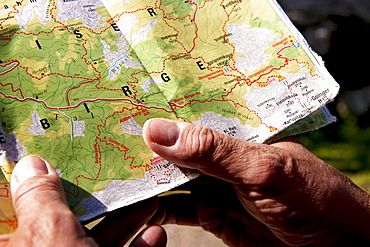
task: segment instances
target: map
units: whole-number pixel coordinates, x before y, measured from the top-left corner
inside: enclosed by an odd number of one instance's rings
[[[142,126],[149,118],[165,118],[188,122],[209,127],[243,140],[261,143],[319,128],[336,120],[324,106],[337,95],[339,87],[326,70],[321,60],[311,49],[274,0],[144,0],[140,1],[126,0],[0,0],[0,204],[0,232],[11,232],[18,225],[11,204],[9,187],[11,171],[18,160],[29,154],[39,155],[55,166],[62,180],[70,207],[81,222],[88,222],[113,210],[159,194],[200,175],[188,170],[180,169],[152,152],[145,144],[142,137]]]

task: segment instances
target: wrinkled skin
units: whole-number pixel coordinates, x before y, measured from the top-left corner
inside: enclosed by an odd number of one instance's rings
[[[29,156],[19,161],[12,174],[12,179],[11,188],[13,203],[18,220],[18,227],[13,234],[0,236],[0,246],[71,246],[118,246],[122,246],[139,229],[151,218],[157,208],[157,201],[147,201],[136,204],[114,213],[106,217],[98,226],[93,228],[91,231],[85,230],[66,204],[65,194],[60,180],[57,173],[51,165],[37,156]],[[137,236],[131,246],[148,246],[162,247],[166,245],[166,235],[163,229],[159,226],[151,226],[146,229]]]
[[[155,152],[164,158],[182,167],[194,169],[223,181],[209,179],[205,186],[200,185],[192,189],[194,193],[191,200],[182,199],[181,205],[175,204],[180,196],[171,202],[171,197],[165,198],[152,222],[199,225],[223,239],[230,246],[277,246],[281,244],[293,246],[353,246],[370,244],[370,220],[369,195],[355,185],[341,173],[315,156],[306,149],[294,138],[288,138],[270,145],[249,143],[203,127],[169,120],[154,119],[147,122],[144,127],[144,138],[148,146]],[[186,202],[193,211],[184,215]]]
[[[159,198],[159,208],[155,216],[151,219],[151,223],[160,224],[175,224],[193,226],[201,226],[203,229],[212,233],[217,237],[222,239],[228,246],[286,246],[277,238],[276,238],[268,228],[253,217],[244,209],[237,196],[233,187],[230,183],[214,178],[208,176],[204,176],[175,189],[191,191],[191,194],[181,194],[168,196]]]

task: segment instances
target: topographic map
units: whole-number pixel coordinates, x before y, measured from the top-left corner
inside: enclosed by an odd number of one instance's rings
[[[0,182],[1,224],[0,231],[8,232],[16,227],[16,218],[11,209],[9,181],[13,166],[26,154],[36,154],[46,159],[55,166],[62,179],[71,209],[81,221],[86,222],[115,209],[161,193],[198,176],[192,172],[180,169],[153,153],[142,140],[142,126],[148,118],[176,119],[210,127],[246,141],[262,142],[315,129],[335,120],[324,106],[336,96],[339,87],[326,70],[319,57],[314,54],[274,0],[143,0],[139,1],[127,0],[0,0],[0,161],[1,171]]]

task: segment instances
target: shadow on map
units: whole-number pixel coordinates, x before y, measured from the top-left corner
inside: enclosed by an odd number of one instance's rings
[[[83,224],[88,223],[97,219],[103,216],[107,213],[108,208],[100,201],[96,198],[90,193],[86,191],[82,188],[62,178],[62,183],[66,194],[68,203],[70,208]]]
[[[151,198],[141,201],[135,203],[118,209],[108,213],[108,208],[99,200],[90,193],[70,182],[63,179],[62,178],[62,182],[66,193],[69,206],[74,213],[79,219],[82,224],[85,225],[98,219],[102,218],[103,216],[107,216],[103,221],[114,222],[120,222],[117,224],[121,225],[123,221],[127,225],[143,224],[143,219],[146,219],[156,211],[158,207],[158,198],[156,197]]]

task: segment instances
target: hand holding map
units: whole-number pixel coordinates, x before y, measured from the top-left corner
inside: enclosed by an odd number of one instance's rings
[[[11,188],[12,194],[12,198],[19,225],[14,233],[7,235],[1,235],[0,240],[0,246],[54,246],[56,242],[60,246],[123,246],[119,243],[126,243],[148,220],[154,213],[156,209],[156,203],[152,200],[138,203],[129,206],[119,212],[113,213],[106,217],[100,222],[99,226],[90,231],[83,228],[66,203],[64,190],[59,177],[54,168],[47,162],[39,157],[30,155],[20,160],[13,171]],[[142,243],[145,242],[146,246],[157,247],[165,246],[166,236],[163,229],[159,226],[152,226],[144,229],[134,240],[132,246],[143,246]]]
[[[169,120],[152,119],[144,125],[144,138],[149,147],[156,153],[179,166],[194,169],[207,175],[178,188],[189,192],[160,198],[159,209],[151,222],[161,224],[193,225],[198,226],[220,238],[229,246],[367,246],[370,242],[368,221],[370,217],[369,194],[352,183],[345,175],[310,152],[294,137],[285,138],[268,145],[243,141],[205,127]]]

